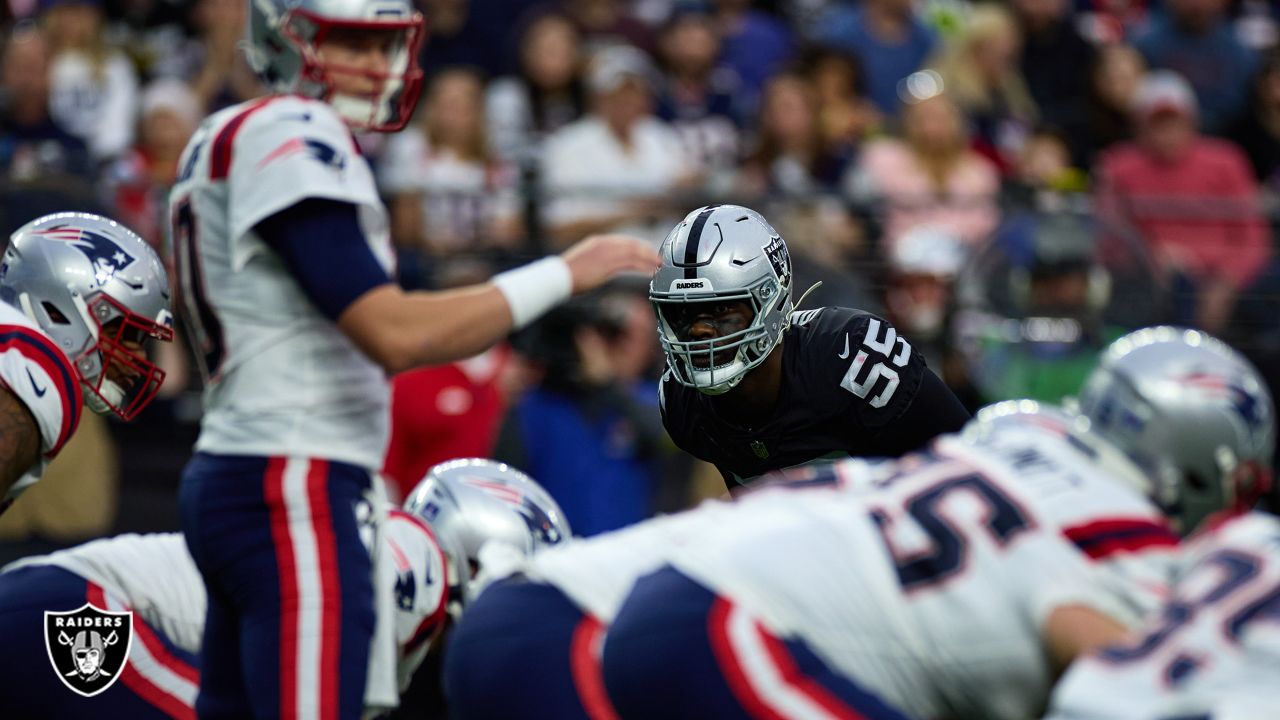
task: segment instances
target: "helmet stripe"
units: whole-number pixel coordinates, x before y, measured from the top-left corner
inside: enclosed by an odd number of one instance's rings
[[[685,279],[696,279],[697,275],[695,267],[698,262],[698,253],[702,231],[707,220],[718,206],[714,205],[706,208],[699,214],[693,223],[686,239],[685,253],[683,263],[685,267]]]

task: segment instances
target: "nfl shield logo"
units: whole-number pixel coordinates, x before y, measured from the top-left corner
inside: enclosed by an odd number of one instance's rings
[[[763,442],[755,440],[750,443],[750,446],[756,456],[761,459],[765,459],[769,457],[769,451]]]
[[[104,691],[116,682],[128,658],[131,646],[133,617],[131,611],[115,612],[102,610],[87,603],[75,611],[65,612],[45,611],[45,637],[47,653],[54,670],[69,689],[85,697],[92,697]]]

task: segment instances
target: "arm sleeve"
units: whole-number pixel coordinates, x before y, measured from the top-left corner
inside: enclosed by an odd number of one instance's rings
[[[368,291],[392,281],[373,253],[361,230],[356,206],[345,202],[322,199],[307,199],[281,211],[258,223],[255,229],[260,238],[277,253],[306,295],[325,316],[335,321],[352,302]]]

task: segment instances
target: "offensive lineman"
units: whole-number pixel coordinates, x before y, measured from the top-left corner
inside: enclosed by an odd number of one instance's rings
[[[156,397],[165,373],[147,359],[146,346],[151,341],[171,341],[172,333],[168,278],[160,260],[148,245],[127,228],[99,215],[67,212],[49,215],[28,223],[11,236],[0,267],[0,514],[26,489],[38,481],[47,466],[75,431],[84,405],[97,414],[111,413],[129,421]]]
[[[193,718],[200,677],[198,658],[206,613],[206,592],[180,533],[146,535],[124,535],[13,563],[0,572],[0,630],[14,659],[0,675],[0,706],[10,715],[30,720]],[[397,653],[395,677],[402,692],[449,620],[464,608],[469,579],[458,571],[477,561],[479,547],[489,541],[529,555],[570,535],[556,503],[529,476],[500,463],[479,459],[454,461],[434,467],[414,490],[415,507],[432,518],[429,524],[421,514],[391,509],[381,541],[393,560],[391,572],[380,581],[387,589],[380,612],[394,618]],[[48,664],[32,661],[43,654],[43,611],[73,611],[87,602],[108,611],[134,611],[134,635],[128,662],[122,666],[119,682],[90,699],[63,689]]]
[[[949,389],[926,367],[922,356],[887,321],[861,311],[834,307],[795,312],[790,256],[784,240],[762,215],[739,205],[712,205],[691,212],[672,230],[660,249],[662,265],[650,283],[650,299],[656,308],[667,367],[659,392],[665,427],[677,446],[717,467],[731,489],[767,472],[825,457],[897,456],[920,447],[941,433],[958,431],[970,416]]]
[[[379,514],[368,512],[388,435],[388,372],[471,356],[576,292],[593,288],[620,271],[652,272],[657,255],[637,241],[615,236],[592,237],[564,253],[497,276],[490,283],[441,293],[404,293],[393,282],[387,215],[350,129],[393,131],[405,126],[416,104],[423,77],[415,58],[425,29],[409,0],[259,0],[250,4],[248,55],[253,68],[278,93],[221,111],[204,121],[184,152],[170,207],[185,317],[207,385],[201,434],[179,490],[183,532],[210,593],[203,655],[200,717],[358,718],[366,705],[394,706],[398,692],[385,673],[369,672],[395,660],[390,634],[374,612],[373,558],[359,539],[362,527],[378,533]]]
[[[1078,660],[1054,690],[1050,720],[1168,720],[1174,718],[1211,718],[1218,720],[1263,720],[1280,716],[1280,623],[1280,519],[1262,512],[1252,512],[1217,524],[1194,537],[1184,549],[1177,581],[1168,605],[1152,615],[1141,632],[1122,643]]]

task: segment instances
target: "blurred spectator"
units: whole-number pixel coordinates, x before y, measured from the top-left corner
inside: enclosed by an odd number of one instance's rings
[[[1260,183],[1274,193],[1280,193],[1280,50],[1273,50],[1264,59],[1254,82],[1248,110],[1228,135],[1239,143],[1247,154]]]
[[[637,49],[619,46],[597,54],[588,73],[592,112],[585,118],[566,126],[547,140],[543,169],[547,191],[546,215],[553,240],[562,244],[595,232],[618,230],[652,239],[656,245],[674,222],[673,195],[678,189],[696,187],[700,179],[675,130],[652,115],[652,87],[656,73],[645,55]]]
[[[972,122],[976,148],[1006,170],[1011,168],[1038,117],[1037,109],[1018,67],[1017,60],[1022,41],[1021,34],[1010,13],[999,5],[983,4],[975,7],[960,35],[944,49],[934,66],[942,78],[946,91]]]
[[[194,51],[198,46],[188,35],[186,26],[192,9],[190,3],[171,0],[104,0],[105,14],[108,20],[107,35],[111,44],[122,49],[137,69],[144,80],[167,76],[187,76],[186,68],[192,68],[191,75],[199,58]]]
[[[483,121],[483,81],[474,71],[456,67],[439,73],[431,79],[418,125],[391,137],[380,171],[382,190],[389,195],[393,237],[399,246],[426,250],[435,255],[480,251],[487,248],[511,246],[520,238],[514,169],[496,160],[488,148]]]
[[[248,4],[239,0],[197,0],[192,10],[192,19],[200,39],[195,56],[195,63],[185,74],[178,76],[191,83],[205,114],[242,102],[263,93],[264,90],[239,46],[244,38]]]
[[[1011,176],[1005,183],[1004,192],[1006,209],[1010,206],[1023,210],[1057,210],[1069,202],[1066,193],[1081,193],[1088,189],[1088,177],[1085,171],[1073,165],[1070,149],[1064,137],[1051,130],[1039,129],[1030,136],[1017,159]]]
[[[686,11],[677,13],[662,30],[659,42],[660,56],[665,74],[657,102],[657,116],[670,124],[681,136],[690,155],[706,167],[720,173],[731,173],[740,156],[742,127],[749,112],[744,99],[741,80],[734,70],[718,63],[721,45],[717,29],[707,14]]]
[[[907,105],[903,118],[903,139],[876,139],[866,144],[855,172],[848,179],[851,196],[871,205],[883,216],[882,246],[887,254],[894,252],[893,245],[905,232],[917,226],[928,225],[952,234],[970,245],[985,239],[998,222],[999,173],[991,161],[970,149],[963,116],[946,92]]]
[[[848,150],[829,146],[824,140],[818,112],[818,100],[814,87],[804,75],[785,71],[773,77],[767,85],[762,99],[758,137],[755,147],[742,166],[740,191],[749,196],[775,194],[790,198],[805,198],[813,193],[838,192],[850,158]]]
[[[1162,13],[1154,17],[1148,30],[1134,42],[1153,68],[1173,70],[1186,79],[1194,89],[1199,102],[1201,129],[1210,134],[1222,134],[1245,107],[1248,87],[1257,66],[1256,54],[1240,42],[1226,16],[1226,0],[1164,0]]]
[[[428,76],[443,69],[459,65],[479,68],[491,77],[502,70],[502,44],[506,39],[506,23],[501,20],[510,16],[514,3],[503,0],[422,0],[417,3],[424,15],[427,29],[426,37],[419,52],[421,67]]]
[[[562,0],[561,6],[573,21],[584,39],[588,53],[593,54],[608,47],[618,45],[630,45],[648,52],[653,51],[653,35],[649,27],[629,13],[629,3],[624,3],[619,0]]]
[[[86,144],[54,122],[49,113],[49,82],[50,52],[43,33],[32,25],[25,25],[14,30],[6,39],[0,64],[0,154],[0,180],[22,183],[48,179],[60,175],[70,175],[88,179],[91,174],[91,164]]]
[[[854,55],[835,48],[819,47],[811,50],[802,57],[801,64],[817,93],[819,124],[823,141],[828,146],[852,153],[864,139],[879,129],[884,120],[883,115],[866,96],[866,85],[861,61]]]
[[[1141,233],[1161,269],[1176,282],[1190,285],[1183,294],[1194,305],[1179,308],[1177,321],[1192,323],[1215,334],[1223,331],[1233,311],[1237,295],[1258,278],[1270,258],[1270,242],[1257,205],[1258,188],[1244,154],[1232,143],[1199,135],[1196,99],[1189,84],[1174,73],[1162,71],[1150,74],[1139,89],[1135,109],[1138,132],[1136,141],[1119,145],[1104,155],[1099,168],[1099,212],[1103,217],[1130,224]]]
[[[1134,134],[1132,109],[1136,92],[1146,72],[1145,60],[1132,46],[1116,43],[1100,47],[1090,74],[1089,131],[1089,153],[1087,159],[1089,166],[1093,164],[1099,152],[1118,142],[1132,140]]]
[[[944,326],[951,299],[952,283],[966,259],[968,248],[963,240],[948,232],[929,226],[918,226],[905,233],[889,253],[884,305],[890,320],[935,369],[941,368],[944,346]]]
[[[1073,157],[1078,164],[1087,160],[1089,76],[1080,69],[1093,67],[1095,50],[1080,34],[1076,28],[1068,0],[1013,0],[1012,5],[1023,35],[1023,42],[1019,65],[1031,96],[1039,110],[1041,123],[1057,129],[1068,141]]]
[[[470,359],[437,366],[417,368],[392,377],[391,434],[383,469],[389,490],[397,501],[403,499],[433,465],[451,459],[469,457],[488,457],[493,453],[494,445],[507,403],[501,387],[502,374],[510,363],[510,348],[498,346]]]
[[[790,30],[776,18],[764,12],[753,9],[751,0],[711,0],[722,41],[722,61],[737,72],[751,101],[758,97],[767,80],[785,65],[794,50],[794,41]]]
[[[1106,311],[1111,298],[1111,276],[1100,257],[1097,226],[1081,217],[1066,212],[1017,214],[1007,219],[979,249],[957,278],[954,291],[957,299],[950,332],[957,354],[948,365],[952,375],[947,379],[978,405],[1017,397],[1056,403],[1077,393],[1101,351],[1127,329],[1108,322]],[[1144,325],[1156,319],[1148,316]],[[1142,288],[1152,290],[1149,282]]]
[[[896,117],[901,109],[898,87],[899,82],[920,68],[922,64],[934,51],[937,41],[934,33],[914,14],[912,0],[862,0],[858,3],[844,2],[833,4],[821,24],[818,39],[824,43],[842,48],[854,54],[862,61],[865,71],[867,96],[887,115]]]
[[[546,136],[581,117],[585,110],[585,91],[580,72],[582,63],[579,34],[571,21],[561,14],[541,12],[530,21],[519,36],[518,75],[498,79],[489,84],[486,102],[486,117],[491,145],[500,158],[509,162],[519,162],[535,154]]]
[[[1144,0],[1075,0],[1077,24],[1084,36],[1096,44],[1108,44],[1120,42],[1145,28],[1148,17],[1148,6],[1152,4]]]
[[[141,101],[138,142],[108,169],[105,179],[115,219],[131,228],[163,254],[168,192],[177,177],[179,156],[202,118],[203,110],[197,98],[185,83],[175,78],[155,81],[144,90]]]
[[[659,414],[657,386],[650,373],[659,354],[653,312],[643,294],[613,288],[600,295],[555,309],[523,336],[521,350],[542,372],[542,379],[515,402],[503,425],[494,457],[526,470],[540,481],[561,506],[576,534],[588,536],[637,522],[651,514],[658,485],[659,452],[667,442]]]
[[[103,23],[104,19],[99,0],[45,0],[41,20],[52,50],[50,93],[51,113],[55,121],[86,142],[95,161],[104,161],[117,157],[128,149],[133,140],[138,102],[138,80],[132,65],[122,53],[107,45]]]

